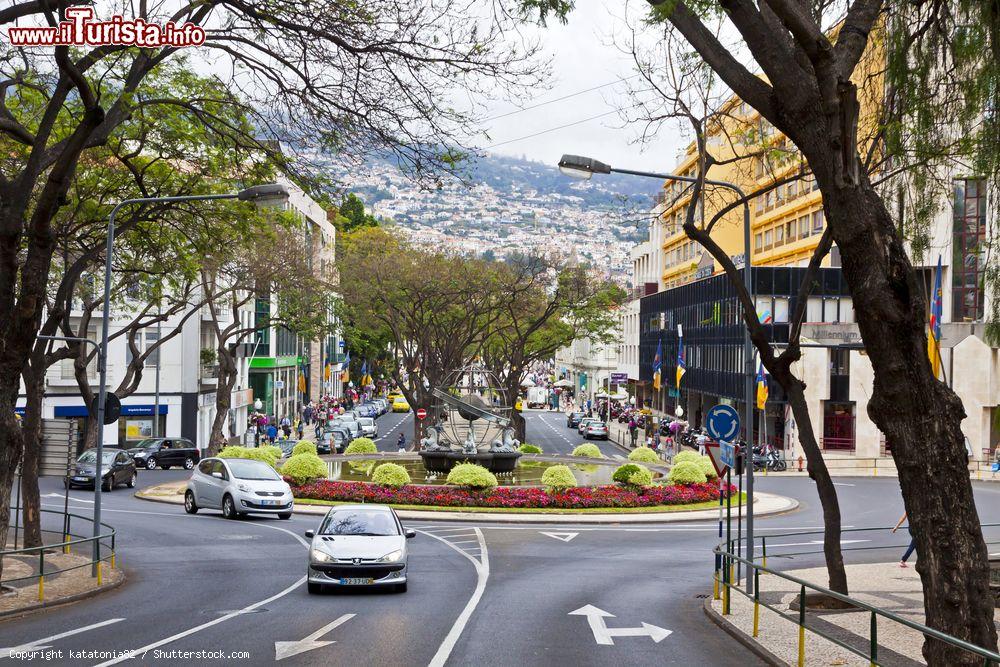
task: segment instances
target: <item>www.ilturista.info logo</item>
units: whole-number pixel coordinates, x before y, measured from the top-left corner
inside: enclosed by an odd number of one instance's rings
[[[147,48],[199,46],[204,43],[206,35],[204,28],[188,22],[181,24],[170,22],[160,24],[148,22],[140,18],[130,20],[116,14],[106,21],[95,20],[93,7],[70,7],[65,10],[66,18],[56,26],[36,27],[11,27],[8,31],[9,42],[16,47],[129,45]]]

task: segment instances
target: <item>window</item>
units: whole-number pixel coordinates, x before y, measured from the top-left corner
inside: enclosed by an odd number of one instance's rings
[[[774,194],[773,191],[768,191],[765,195],[765,206],[766,210],[771,210],[773,207]]]
[[[764,233],[764,245],[765,249],[770,249],[773,244],[773,230],[766,230]]]
[[[60,378],[66,380],[71,380],[75,378],[74,364],[75,360],[74,358],[60,360]],[[96,369],[97,360],[95,354],[88,363],[87,368],[87,377],[92,380],[96,378]],[[96,326],[88,329],[86,336],[90,341],[98,342]],[[90,345],[83,345],[83,349],[86,353],[90,353],[94,348]]]
[[[809,220],[809,216],[804,216],[799,218],[799,238],[808,238],[810,234]]]
[[[755,210],[757,214],[763,213],[764,208],[764,196],[757,196],[755,199]]]
[[[154,368],[158,365],[159,359],[159,334],[155,331],[150,332],[146,332],[144,336],[138,333],[135,337],[136,346],[140,355],[153,348],[152,352],[146,357],[143,364],[145,368]],[[131,365],[133,362],[133,355],[130,347],[126,342],[126,365]]]
[[[778,225],[775,229],[775,246],[782,245],[784,242],[784,228],[782,225]]]
[[[796,222],[793,220],[785,223],[785,232],[786,242],[791,242],[796,240]]]
[[[798,181],[792,181],[786,185],[787,199],[793,199],[797,196],[798,192]]]
[[[759,252],[762,248],[762,233],[755,233],[755,250]]]
[[[817,210],[812,213],[812,231],[814,234],[822,232],[824,225],[824,214],[822,210]]]
[[[831,351],[830,371],[832,375],[837,375],[844,376],[849,375],[850,363],[849,365],[850,356],[849,349],[833,348]]]
[[[839,298],[823,298],[823,322],[835,323],[839,322]]]
[[[952,320],[957,321],[980,321],[984,314],[984,274],[986,255],[986,225],[987,189],[985,181],[980,179],[955,180],[954,189],[952,284]]]
[[[789,298],[785,297],[776,297],[774,300],[774,321],[777,323],[789,323]]]
[[[807,303],[806,322],[810,322],[814,323],[823,321],[823,300],[819,297],[809,297]]]

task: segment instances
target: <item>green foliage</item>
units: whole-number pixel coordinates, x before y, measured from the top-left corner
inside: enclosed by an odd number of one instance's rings
[[[377,466],[372,473],[372,481],[376,484],[389,487],[398,488],[402,487],[411,482],[410,476],[405,468],[395,463],[384,463]]]
[[[629,453],[628,460],[649,463],[659,463],[660,459],[656,452],[647,447],[639,447]]]
[[[349,455],[358,454],[374,454],[378,451],[374,442],[370,438],[360,437],[353,440],[347,447],[343,453]]]
[[[311,453],[300,453],[292,456],[281,466],[280,471],[283,476],[290,477],[298,486],[316,479],[325,478],[328,473],[327,464],[316,455]]]
[[[279,447],[271,446],[250,448],[239,446],[227,446],[219,452],[218,457],[223,458],[241,458],[262,461],[273,467],[281,457],[282,453]]]
[[[577,486],[577,481],[573,473],[569,467],[564,465],[555,465],[546,469],[542,476],[541,483],[551,491],[559,491]]]
[[[672,484],[685,485],[699,483],[705,483],[707,479],[701,465],[696,461],[687,460],[673,465],[668,476],[668,482]]]
[[[378,227],[378,222],[372,215],[365,212],[364,202],[354,193],[351,193],[342,199],[336,220],[336,224],[338,231],[349,233],[361,228],[368,227]]]
[[[292,456],[303,453],[310,453],[314,455],[318,454],[316,443],[310,440],[300,440],[294,446],[291,452]]]
[[[700,454],[694,451],[688,450],[679,451],[674,457],[672,462],[675,464],[686,461],[690,461],[697,462],[701,458],[702,458]]]
[[[716,470],[708,456],[700,456],[697,462],[708,480],[719,477]]]
[[[543,450],[539,447],[532,444],[524,443],[518,447],[518,451],[524,454],[542,454]]]
[[[605,458],[598,446],[592,443],[585,443],[578,446],[572,451],[572,455],[576,456],[592,458]]]
[[[616,469],[612,476],[613,481],[620,484],[628,486],[646,486],[652,483],[652,473],[646,467],[636,464],[630,463],[623,465]]]
[[[461,463],[454,466],[449,473],[446,480],[448,484],[465,487],[478,490],[485,490],[496,487],[498,484],[496,477],[484,467],[473,463]]]

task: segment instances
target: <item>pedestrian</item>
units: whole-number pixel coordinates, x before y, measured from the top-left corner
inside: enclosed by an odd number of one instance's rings
[[[634,448],[637,446],[638,436],[638,425],[633,416],[628,423],[628,428],[630,435],[631,443],[631,447]]]
[[[299,420],[297,424],[297,430],[298,440],[302,440],[304,436],[304,420]]]
[[[697,442],[699,452],[702,456],[706,455],[706,446],[709,439],[706,433],[700,432],[696,439],[696,444]]]
[[[406,452],[406,441],[405,434],[400,433],[397,442],[397,447],[398,453],[402,454]]]
[[[274,423],[270,423],[266,428],[267,439],[269,443],[274,443],[277,437],[278,430],[276,425]]]
[[[652,435],[648,435],[646,438],[646,447],[652,449],[654,444]]]
[[[901,559],[899,565],[900,568],[908,568],[907,560],[913,553],[915,549],[915,537],[914,539],[908,526],[908,532],[910,532],[911,537],[910,542]],[[891,531],[891,533],[895,533],[908,518],[907,512],[904,511],[903,515]]]
[[[311,424],[314,413],[314,409],[311,401],[305,408],[304,412],[305,424]]]

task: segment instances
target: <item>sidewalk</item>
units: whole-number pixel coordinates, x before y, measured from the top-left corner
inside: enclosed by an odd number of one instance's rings
[[[96,578],[91,576],[90,554],[65,553],[52,549],[45,554],[45,573],[41,599],[39,601],[38,556],[25,554],[6,556],[3,560],[3,590],[0,596],[0,617],[15,616],[40,609],[82,600],[119,586],[125,581],[124,571],[119,567],[112,569],[106,561],[102,565],[102,578],[99,586]]]

